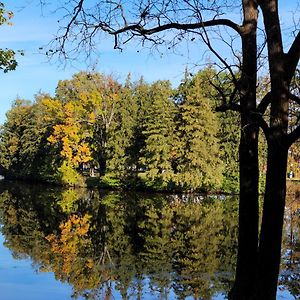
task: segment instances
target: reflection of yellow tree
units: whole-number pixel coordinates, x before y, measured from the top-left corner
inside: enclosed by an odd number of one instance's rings
[[[167,298],[172,288],[179,297],[193,296],[209,299],[215,290],[224,290],[225,283],[219,283],[215,275],[220,270],[231,270],[231,260],[226,260],[233,246],[235,224],[233,214],[229,213],[230,207],[217,200],[195,204],[178,202],[169,203],[165,197],[151,197],[147,199],[111,193],[101,197],[97,190],[86,194],[83,189],[78,190],[72,189],[59,192],[38,193],[24,194],[13,197],[8,193],[3,193],[0,199],[0,217],[4,225],[2,230],[6,237],[7,245],[20,258],[30,256],[39,271],[52,271],[59,280],[68,282],[73,288],[74,296],[101,299],[112,296],[112,282],[115,282],[114,289],[119,290],[124,299],[138,299],[145,291],[145,278],[150,278],[150,289],[163,299]]]
[[[77,203],[82,196],[83,198],[83,196],[85,192],[83,189],[76,190],[74,189],[67,189],[63,191],[61,195],[61,199],[58,202],[58,204],[61,208],[63,212],[68,213],[72,212],[72,211],[76,212],[78,207]]]
[[[86,214],[82,217],[75,215],[71,215],[68,220],[60,225],[61,234],[58,236],[51,234],[45,238],[50,242],[52,254],[52,268],[58,278],[62,280],[67,280],[74,285],[75,290],[92,289],[97,288],[100,283],[99,280],[99,274],[90,272],[94,265],[94,261],[91,255],[91,248],[92,244],[91,239],[88,234],[90,226],[89,224],[90,220],[90,216]]]

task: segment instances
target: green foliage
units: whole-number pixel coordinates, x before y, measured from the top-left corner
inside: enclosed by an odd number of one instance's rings
[[[49,133],[48,124],[44,122],[43,115],[43,108],[37,103],[32,103],[26,100],[18,99],[14,102],[12,109],[7,114],[7,120],[1,128],[0,155],[0,162],[5,175],[9,176],[25,178],[32,180],[39,180],[54,181],[53,176],[56,172],[54,165],[57,159],[58,153],[54,148],[50,148],[47,142],[47,137]]]
[[[177,127],[178,140],[175,153],[176,158],[175,163],[176,172],[175,179],[176,184],[185,190],[195,190],[201,188],[208,189],[215,188],[221,185],[222,175],[222,162],[220,158],[219,141],[217,137],[219,125],[217,116],[213,111],[212,102],[207,96],[207,92],[206,76],[207,70],[199,73],[190,80],[187,77],[184,82],[180,86],[177,97],[180,101],[178,106]]]
[[[123,186],[120,180],[115,174],[111,173],[106,173],[105,175],[101,177],[100,184],[100,186],[105,187],[111,187],[115,188]]]
[[[159,186],[163,188],[166,188],[171,180],[173,175],[172,164],[172,153],[174,141],[175,129],[174,119],[175,115],[175,108],[174,103],[171,101],[172,91],[169,81],[158,81],[151,86],[148,96],[151,102],[145,117],[144,129],[142,133],[145,137],[145,144],[141,151],[142,155],[140,159],[141,166],[145,169],[145,175],[151,186]]]
[[[72,189],[65,189],[61,194],[61,198],[57,203],[61,208],[63,213],[70,213],[78,210],[78,201],[82,195],[78,190]]]
[[[0,48],[0,70],[3,70],[4,74],[10,71],[15,70],[18,64],[15,58],[16,53],[14,50],[5,48],[5,49]],[[0,26],[3,25],[12,25],[10,21],[10,20],[13,16],[13,14],[11,11],[7,11],[6,12],[5,7],[3,2],[0,2]],[[19,51],[20,54],[23,55],[23,51]]]
[[[267,162],[267,142],[264,135],[262,131],[260,131],[259,136],[258,146],[259,156],[259,173],[260,171],[259,178],[259,192],[263,194],[265,191],[266,178]]]
[[[238,148],[240,136],[240,132],[239,125],[240,122],[238,113],[230,111],[218,113],[219,123],[220,123],[218,135],[220,147],[221,158],[224,164],[222,187],[223,192],[232,192],[237,193],[239,190],[239,168],[238,161],[239,157]]]
[[[4,73],[6,73],[10,71],[15,70],[18,64],[15,58],[15,51],[5,48],[7,49],[0,49],[0,69],[4,71]]]
[[[84,186],[84,180],[82,176],[75,170],[69,165],[68,165],[66,161],[64,161],[61,167],[58,168],[57,177],[59,183],[66,184],[72,186]]]
[[[129,75],[123,87],[112,78],[98,73],[79,72],[69,80],[59,81],[54,99],[47,94],[38,94],[34,102],[17,99],[7,114],[7,120],[0,131],[0,165],[5,175],[68,185],[84,185],[85,180],[89,186],[140,188],[159,190],[207,191],[221,188],[226,191],[236,191],[238,184],[237,156],[238,118],[234,113],[218,114],[214,112],[218,96],[208,81],[214,79],[215,71],[209,67],[192,77],[187,75],[178,89],[173,89],[169,81],[158,81],[151,84],[146,83],[142,78],[136,82],[132,82]]]

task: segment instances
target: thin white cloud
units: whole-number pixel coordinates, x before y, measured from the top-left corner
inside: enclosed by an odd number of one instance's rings
[[[55,27],[51,26],[51,24],[43,24],[43,22],[35,20],[37,21],[32,21],[28,22],[28,21],[24,24],[15,22],[13,26],[0,26],[0,43],[13,43],[32,42],[36,41],[37,42],[45,42],[52,38],[55,32]]]

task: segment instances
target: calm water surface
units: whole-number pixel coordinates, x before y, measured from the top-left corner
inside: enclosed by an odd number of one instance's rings
[[[237,221],[237,198],[220,196],[199,197],[178,197],[174,195],[156,195],[116,192],[93,191],[51,188],[43,186],[32,186],[1,182],[0,187],[0,221],[1,225],[0,246],[0,282],[1,300],[68,299],[225,299],[232,284],[236,257]],[[278,299],[300,299],[300,203],[294,199],[288,199],[286,213],[280,282],[278,290]]]

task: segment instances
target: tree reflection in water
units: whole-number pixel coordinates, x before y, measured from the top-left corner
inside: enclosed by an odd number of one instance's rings
[[[180,300],[190,296],[195,299],[210,299],[217,293],[227,294],[232,284],[236,257],[237,219],[237,199],[233,197],[201,197],[199,202],[191,197],[183,202],[181,198],[168,195],[157,195],[78,190],[62,190],[55,188],[20,186],[1,186],[0,213],[2,232],[5,237],[5,246],[12,251],[15,258],[31,258],[37,271],[44,272],[52,271],[58,280],[69,283],[73,289],[73,297],[83,297],[89,299],[113,299],[113,291],[118,291],[124,299],[141,299],[147,292],[161,299],[168,299],[171,294]],[[285,226],[284,255],[280,285],[281,289],[289,289],[294,296],[299,297],[299,203],[291,201],[287,211],[287,221]]]

